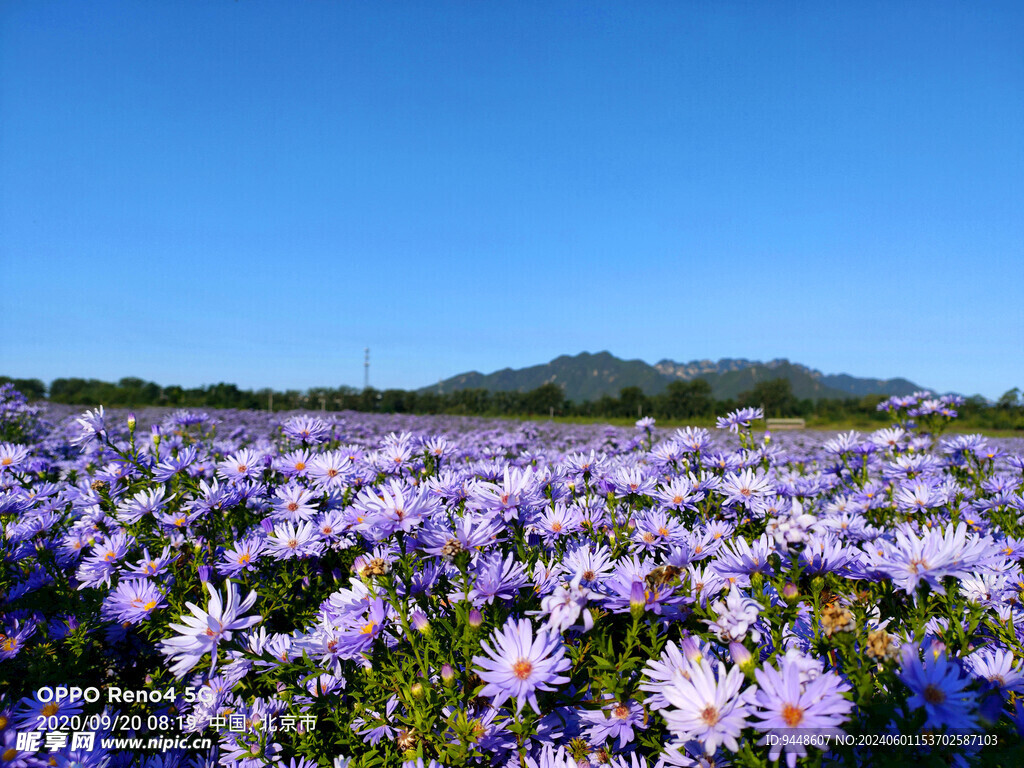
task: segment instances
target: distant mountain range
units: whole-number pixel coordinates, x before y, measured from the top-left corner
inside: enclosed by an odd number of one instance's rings
[[[760,381],[782,378],[789,379],[796,398],[827,399],[858,397],[870,394],[905,396],[923,388],[903,378],[885,379],[858,378],[847,374],[825,374],[800,364],[781,359],[764,362],[741,359],[703,360],[680,363],[665,359],[653,365],[640,360],[623,360],[605,351],[594,354],[584,352],[575,356],[563,355],[547,363],[520,369],[507,368],[488,374],[473,372],[464,373],[419,390],[449,392],[466,389],[484,389],[490,391],[529,391],[553,381],[564,389],[567,399],[574,401],[595,400],[604,395],[616,396],[623,387],[638,386],[648,395],[660,394],[673,380],[689,381],[699,378],[707,380],[716,399],[731,399]]]

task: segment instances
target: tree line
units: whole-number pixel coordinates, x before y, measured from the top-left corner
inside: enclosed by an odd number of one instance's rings
[[[78,406],[216,408],[286,411],[303,409],[333,411],[348,410],[368,412],[497,416],[549,416],[597,418],[635,418],[646,416],[670,420],[710,418],[744,406],[763,407],[767,417],[802,417],[831,423],[854,419],[887,423],[889,416],[876,407],[885,397],[879,394],[843,399],[797,399],[788,380],[783,378],[758,382],[752,389],[729,399],[714,399],[710,384],[702,379],[671,382],[661,394],[647,395],[640,387],[624,387],[617,396],[605,395],[595,400],[576,402],[566,399],[562,388],[552,382],[527,392],[492,392],[482,389],[467,389],[448,392],[343,387],[285,391],[240,389],[236,384],[221,383],[193,388],[160,385],[130,376],[113,383],[93,379],[59,378],[47,385],[37,379],[16,379],[0,376],[0,384],[11,382],[28,398]],[[970,398],[960,409],[961,421],[992,429],[1024,429],[1024,402],[1016,388],[1003,395],[994,405],[979,397]]]

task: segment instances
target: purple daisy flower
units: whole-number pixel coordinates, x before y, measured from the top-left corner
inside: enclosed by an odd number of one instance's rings
[[[87,587],[97,587],[102,584],[108,586],[117,568],[118,563],[123,560],[135,542],[134,538],[117,531],[104,540],[96,543],[94,550],[84,561],[77,571],[76,575],[80,582],[79,589],[83,589]]]
[[[501,483],[485,483],[474,487],[470,501],[470,506],[478,510],[483,510],[499,514],[506,522],[527,517],[540,507],[543,502],[542,493],[536,482],[536,473],[531,469],[523,469],[504,466]]]
[[[987,681],[1001,692],[1011,692],[1020,693],[1024,692],[1024,669],[1021,664],[1015,664],[1015,657],[1011,651],[994,648],[984,648],[966,657],[965,663],[969,670],[977,677]]]
[[[273,468],[290,478],[293,477],[305,477],[307,473],[307,468],[312,460],[313,454],[307,449],[299,449],[294,451],[284,454],[274,460],[272,464]]]
[[[239,542],[232,549],[226,550],[218,564],[218,572],[227,577],[232,577],[245,570],[254,570],[256,562],[264,549],[264,541],[256,536],[251,536]]]
[[[426,553],[434,556],[450,558],[464,550],[479,550],[494,543],[504,528],[504,521],[485,514],[467,514],[456,519],[451,526],[446,522],[429,520],[417,531],[419,546]]]
[[[537,759],[530,757],[525,757],[525,763],[528,768],[578,768],[579,764],[565,748],[563,745],[556,748],[549,744],[542,748]]]
[[[160,651],[175,662],[170,671],[179,679],[196,666],[206,653],[212,653],[211,672],[215,668],[217,648],[221,640],[230,640],[233,632],[244,630],[262,621],[262,616],[242,616],[256,603],[257,593],[252,591],[245,599],[241,601],[237,586],[228,580],[226,605],[211,583],[205,583],[211,597],[206,611],[193,603],[185,603],[193,615],[181,617],[185,624],[169,624],[169,628],[180,634],[158,644]]]
[[[318,418],[307,416],[296,416],[291,418],[282,425],[282,433],[288,438],[308,444],[318,444],[324,442],[330,438],[331,427]]]
[[[483,668],[477,673],[486,684],[480,694],[493,699],[493,704],[496,708],[512,696],[517,700],[517,715],[527,701],[538,715],[541,711],[535,692],[554,690],[554,685],[568,682],[569,678],[557,674],[571,667],[567,658],[559,636],[542,629],[535,637],[532,625],[529,620],[521,619],[517,622],[510,617],[504,628],[495,630],[490,638],[493,648],[484,641],[482,647],[486,656],[473,656],[473,663]]]
[[[482,556],[474,568],[475,580],[473,587],[468,594],[468,599],[477,607],[492,603],[495,599],[514,600],[518,595],[519,590],[528,585],[528,580],[523,566],[513,554],[503,559],[499,553],[492,553]]]
[[[811,680],[801,659],[788,655],[782,659],[780,668],[767,667],[755,671],[755,676],[760,687],[756,694],[756,702],[760,710],[756,715],[760,720],[756,727],[769,733],[790,734],[797,729],[828,729],[837,735],[842,732],[839,728],[846,720],[854,705],[841,694],[851,689],[836,673],[824,672]],[[770,748],[769,759],[776,761],[784,749],[788,768],[795,768],[798,759],[807,756],[806,745],[780,739]]]
[[[298,526],[289,522],[274,527],[272,534],[267,537],[266,548],[269,556],[279,561],[294,558],[305,558],[319,556],[323,550],[324,544],[315,537],[315,530],[310,522],[303,523]]]
[[[739,666],[733,666],[727,673],[725,664],[719,663],[716,675],[707,660],[701,659],[689,667],[689,677],[676,677],[660,691],[672,706],[662,712],[670,730],[679,740],[698,740],[709,754],[713,754],[721,743],[733,751],[739,751],[738,738],[746,724],[756,691],[754,686],[740,692],[744,678]]]
[[[720,492],[725,495],[725,503],[731,505],[740,505],[748,507],[754,499],[765,496],[773,492],[773,485],[770,479],[761,473],[748,468],[739,472],[728,475],[723,481]]]
[[[380,541],[398,531],[409,533],[422,524],[436,509],[436,500],[421,490],[407,487],[397,480],[391,479],[388,487],[382,486],[379,490],[369,489],[362,491],[353,503],[353,508],[359,515],[362,521],[355,528],[370,540],[375,542]]]
[[[7,660],[15,657],[23,648],[27,639],[35,633],[37,626],[35,622],[30,621],[23,624],[18,620],[14,620],[11,624],[4,624],[0,630],[0,660]]]
[[[40,718],[59,717],[78,715],[83,711],[83,705],[81,701],[72,701],[68,698],[56,699],[44,702],[39,697],[38,691],[30,698],[23,698],[18,709],[16,721],[18,727],[24,730],[36,730],[47,731],[52,729],[45,727],[46,720],[41,722]],[[6,752],[0,759],[0,763],[6,767]]]
[[[723,641],[742,641],[749,633],[754,642],[759,642],[761,634],[759,630],[752,628],[758,619],[763,606],[752,598],[742,594],[739,589],[730,589],[724,601],[718,601],[711,606],[718,616],[715,622],[707,621],[711,630]]]
[[[165,503],[165,488],[161,485],[154,488],[141,490],[135,494],[130,500],[122,502],[117,509],[117,518],[126,525],[134,524],[148,514],[152,514],[162,509]]]
[[[123,581],[108,595],[103,604],[102,615],[107,619],[134,624],[140,623],[149,619],[153,612],[166,606],[164,596],[153,582],[146,578],[135,578]]]
[[[643,704],[633,700],[623,702],[612,702],[599,710],[582,711],[579,719],[589,724],[587,735],[592,745],[598,746],[603,745],[609,739],[618,739],[618,745],[621,750],[634,739],[634,729],[645,730]]]
[[[259,454],[248,448],[244,448],[218,463],[217,474],[224,479],[237,482],[247,478],[259,478],[266,466],[265,462]]]
[[[165,572],[168,566],[177,559],[178,555],[171,555],[170,548],[165,546],[160,556],[155,558],[151,557],[148,548],[144,549],[142,558],[129,570],[124,573],[125,578],[145,578],[160,575]]]
[[[977,730],[978,725],[976,714],[978,704],[976,693],[966,689],[972,682],[971,677],[964,674],[959,664],[948,659],[945,652],[927,648],[923,654],[923,660],[918,659],[915,646],[909,646],[904,649],[903,662],[900,678],[913,694],[906,702],[911,709],[924,708],[927,714],[926,728],[947,728],[960,732]]]
[[[353,460],[341,450],[334,450],[317,455],[303,467],[307,475],[318,489],[328,489],[341,488],[346,485],[350,474],[353,470]],[[296,463],[294,469],[298,472],[298,464],[303,462]]]
[[[79,445],[83,451],[94,441],[104,440],[107,434],[106,430],[104,409],[102,405],[94,410],[89,410],[81,417],[75,420],[79,431],[69,441],[71,445]]]
[[[727,429],[733,433],[738,433],[741,427],[745,429],[749,427],[751,421],[764,419],[763,409],[747,407],[730,412],[724,417],[718,417],[716,423],[717,429]]]
[[[276,489],[272,503],[275,513],[274,518],[291,522],[305,522],[314,516],[317,510],[316,501],[310,490],[294,483],[289,483]]]

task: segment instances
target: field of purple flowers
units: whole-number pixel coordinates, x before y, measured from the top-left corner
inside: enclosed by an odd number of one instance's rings
[[[646,418],[633,429],[367,414],[314,414],[64,411],[34,407],[8,386],[0,389],[0,766],[352,766],[526,766],[530,768],[819,765],[1020,765],[1024,724],[1023,442],[940,435],[955,415],[956,399],[920,395],[883,402],[894,424],[870,434],[760,436],[750,430],[759,413],[746,409],[719,420],[719,430],[659,430]]]

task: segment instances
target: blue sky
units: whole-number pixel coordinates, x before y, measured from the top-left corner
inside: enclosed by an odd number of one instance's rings
[[[0,4],[0,374],[43,378],[139,376],[165,384],[237,383],[247,387],[361,386],[363,347],[372,348],[371,384],[415,388],[466,370],[524,366],[585,350],[647,360],[787,357],[830,373],[909,378],[931,388],[995,397],[1024,380],[1024,5],[1019,3],[337,2],[36,2]]]

